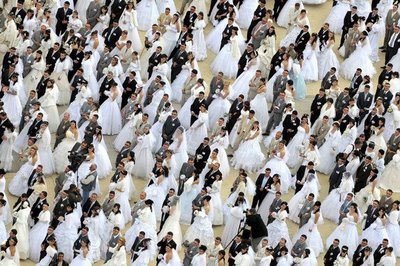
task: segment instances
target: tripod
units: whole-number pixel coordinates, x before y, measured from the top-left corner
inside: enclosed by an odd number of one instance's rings
[[[245,230],[246,224],[244,221],[244,219],[242,219],[239,224],[238,226],[237,233],[235,235],[230,241],[224,248],[225,251],[231,244],[232,244],[236,237],[238,235]]]

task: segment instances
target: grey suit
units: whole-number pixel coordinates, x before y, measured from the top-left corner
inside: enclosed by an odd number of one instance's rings
[[[44,34],[43,36],[40,30],[36,31],[32,34],[32,35],[31,39],[33,43],[32,48],[33,52],[34,52],[38,49],[40,48],[42,39],[44,38]]]
[[[207,105],[209,106],[214,99],[212,96],[216,93],[216,90],[218,90],[222,91],[224,87],[224,81],[222,80],[217,80],[217,77],[213,77],[210,83],[209,94],[208,98],[207,99]]]
[[[92,29],[97,23],[97,19],[100,15],[101,7],[99,1],[95,0],[93,1],[91,1],[86,11],[86,15],[87,21],[91,26]]]
[[[283,113],[285,108],[286,104],[285,100],[278,98],[274,101],[273,108],[273,110],[270,118],[267,125],[266,131],[269,135],[270,130],[275,128],[275,127],[279,125],[279,124],[282,120]]]
[[[262,40],[265,38],[268,32],[268,25],[263,23],[261,20],[253,29],[252,34],[251,42],[254,46],[254,48],[255,50],[259,48]]]
[[[113,254],[114,253],[110,252],[109,248],[115,248],[117,245],[120,238],[120,235],[114,236],[115,235],[111,235],[110,240],[109,239],[107,246],[108,244],[108,248],[106,254],[106,258],[104,263],[105,263],[112,258]]]
[[[97,65],[97,80],[100,80],[103,75],[104,75],[103,72],[104,68],[105,68],[111,63],[112,55],[111,57],[110,53],[104,54],[106,53],[101,53],[100,55],[100,59]]]
[[[189,165],[186,161],[182,166],[180,170],[179,177],[178,190],[177,195],[180,196],[183,192],[184,187],[184,183],[191,177],[196,169],[195,169],[194,165]],[[184,175],[184,179],[180,177]]]
[[[282,199],[280,199],[274,198],[274,199],[271,204],[269,208],[269,212],[270,214],[268,218],[268,224],[273,222],[276,219],[272,216],[271,215],[273,212],[277,213],[279,211],[281,203],[282,203]],[[264,222],[265,224],[265,221]]]
[[[385,165],[389,163],[392,159],[394,155],[395,155],[398,148],[398,146],[400,142],[400,136],[395,136],[397,135],[393,134],[392,135],[388,141],[387,144],[387,151],[385,157]]]
[[[300,218],[299,228],[300,228],[305,224],[307,223],[311,216],[312,208],[314,204],[314,201],[310,201],[306,200],[303,205],[303,206],[300,210],[298,217]]]
[[[26,54],[25,54],[21,56],[21,58],[23,65],[23,77],[25,77],[31,71],[33,62],[34,62],[34,58],[33,54],[28,55]]]
[[[292,248],[291,255],[294,257],[300,257],[304,254],[303,253],[307,246],[306,242],[301,243],[300,240],[297,240],[295,244],[294,244]]]
[[[190,75],[188,78],[185,82],[182,91],[182,97],[181,101],[182,107],[187,100],[188,100],[191,95],[191,91],[192,87],[196,85],[198,79],[196,74],[196,76],[192,78]]]
[[[284,77],[283,75],[278,75],[273,85],[273,101],[275,101],[278,97],[280,92],[282,92],[285,90],[287,81],[288,81],[288,77]]]
[[[22,115],[21,120],[19,126],[19,132],[21,132],[25,124],[25,116],[30,116],[30,112],[29,112],[31,108],[32,108],[34,104],[38,102],[37,98],[32,98],[28,97],[27,101],[23,109],[22,110]]]
[[[108,217],[111,212],[113,207],[115,203],[114,199],[110,199],[108,198],[106,199],[105,199],[102,205],[102,209],[106,217]]]
[[[71,121],[67,120],[68,121],[62,120],[59,125],[56,131],[56,139],[54,147],[54,150],[65,137],[65,135],[67,131],[70,126],[70,122]]]
[[[79,128],[86,120],[87,119],[86,116],[89,116],[91,111],[92,111],[93,107],[94,106],[90,106],[87,102],[84,102],[80,109],[80,112],[81,118],[78,123]]]
[[[131,209],[132,221],[133,224],[135,220],[138,216],[137,212],[139,211],[137,210],[142,210],[146,206],[145,204],[145,200],[140,200],[134,204]]]
[[[63,172],[61,173],[57,176],[55,180],[55,185],[54,190],[56,197],[58,194],[62,189],[65,182],[68,178],[68,176]]]
[[[199,251],[199,247],[198,246],[194,246],[193,243],[189,243],[191,244],[187,245],[185,252],[185,256],[183,261],[183,265],[186,266],[190,266],[193,258],[198,252]]]

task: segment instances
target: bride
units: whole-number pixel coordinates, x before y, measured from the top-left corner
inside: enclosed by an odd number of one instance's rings
[[[0,265],[3,266],[18,266],[20,265],[20,261],[19,252],[17,246],[18,241],[16,237],[12,237],[9,241],[9,245],[10,245],[6,250],[4,257],[4,259],[0,261]]]
[[[71,120],[70,125],[70,126],[66,133],[66,137],[63,140],[56,148],[54,151],[53,156],[55,159],[54,164],[55,162],[55,169],[57,173],[61,173],[65,170],[65,166],[69,164],[68,157],[68,151],[70,151],[78,141],[78,130],[76,126],[76,122]]]
[[[163,256],[161,260],[158,264],[158,266],[180,266],[182,265],[181,260],[176,250],[169,244],[167,244],[166,247],[166,252]]]
[[[288,33],[285,38],[284,37],[280,43],[281,48],[282,46],[287,47],[291,44],[296,42],[296,39],[305,26],[310,27],[310,23],[309,19],[307,15],[307,10],[303,9],[294,21],[295,25]]]
[[[158,241],[161,241],[164,236],[167,235],[168,232],[172,232],[174,237],[174,241],[179,244],[180,243],[182,243],[182,236],[181,227],[179,222],[181,213],[180,198],[177,196],[173,196],[172,200],[170,202],[171,207],[170,207],[169,211],[169,215],[163,226],[162,230],[158,233]]]
[[[194,213],[196,217],[195,218],[193,223],[187,230],[185,235],[184,240],[191,242],[197,237],[203,245],[209,246],[213,243],[214,239],[214,232],[212,226],[212,217],[213,209],[211,205],[210,207],[211,196],[206,195],[203,199],[203,203],[204,205],[199,212],[197,209]]]
[[[362,68],[363,75],[373,76],[376,72],[371,59],[370,60],[371,50],[370,42],[369,40],[367,31],[363,31],[356,45],[356,50],[341,64],[340,69],[340,73],[342,77],[348,80],[352,79],[354,74],[354,70],[358,68]]]

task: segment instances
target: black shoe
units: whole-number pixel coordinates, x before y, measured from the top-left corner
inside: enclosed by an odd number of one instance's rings
[[[234,157],[232,156],[234,155],[231,154],[227,155],[227,157]]]
[[[381,47],[378,48],[380,49],[385,49],[385,46],[381,46]]]
[[[382,69],[386,69],[386,66],[381,66],[383,67],[379,67]]]
[[[386,50],[381,50],[382,53],[386,53]]]

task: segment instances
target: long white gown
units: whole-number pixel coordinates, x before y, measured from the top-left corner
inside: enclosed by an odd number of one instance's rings
[[[66,214],[63,222],[57,226],[54,232],[56,239],[58,239],[57,243],[59,252],[63,252],[65,261],[71,262],[73,258],[73,245],[78,237],[78,229],[81,225],[80,216],[81,216],[76,208],[73,212]]]
[[[398,178],[398,174],[400,171],[400,152],[398,151],[393,157],[391,162],[390,160],[389,164],[385,167],[385,169],[381,175],[378,184],[379,187],[385,189],[385,190],[390,189],[395,193],[400,192],[400,187]]]
[[[201,143],[202,143],[204,138],[207,137],[208,119],[208,113],[207,111],[205,112],[200,112],[198,118],[192,125],[186,133],[186,137],[188,142],[187,145],[187,151],[189,155],[194,155],[196,150]]]
[[[14,85],[12,81],[10,81],[10,85],[8,89],[4,94],[2,101],[4,103],[3,108],[12,124],[16,127],[19,125],[21,117],[22,109],[21,103],[18,95],[21,93],[24,93],[20,83],[18,82],[17,81]]]
[[[382,219],[378,217],[367,229],[363,230],[362,235],[361,233],[361,238],[364,238],[368,239],[368,246],[370,246],[375,251],[379,244],[381,244],[383,239],[389,239],[388,233],[386,229],[386,225],[382,223]]]
[[[341,64],[340,69],[340,73],[342,77],[348,80],[352,80],[354,73],[354,69],[362,68],[363,74],[367,75],[372,76],[376,73],[376,71],[370,58],[371,52],[372,52],[368,36],[364,41],[358,41],[356,45],[356,50]]]
[[[18,248],[17,247],[14,256],[12,256],[9,248],[7,248],[6,251],[4,259],[0,261],[0,265],[3,266],[18,266],[20,265],[20,261]]]
[[[238,36],[232,36],[229,43],[225,44],[224,46],[218,53],[211,65],[211,71],[215,76],[219,72],[223,72],[225,77],[231,79],[235,77],[237,73],[238,69],[237,63],[241,55],[239,47],[239,41]]]
[[[27,183],[28,179],[32,172],[40,163],[40,158],[38,154],[38,160],[34,164],[31,157],[29,157],[27,162],[23,165],[12,179],[9,184],[9,185],[8,189],[11,194],[15,196],[20,196],[27,191],[28,187]]]
[[[311,193],[313,193],[316,197],[313,199],[317,199],[319,194],[318,188],[318,184],[316,178],[310,178],[310,176],[308,176],[306,181],[303,186],[301,190],[297,193],[289,200],[288,205],[289,209],[291,210],[288,216],[289,219],[296,223],[300,223],[300,219],[298,215],[306,200],[306,197]]]
[[[125,246],[132,246],[136,237],[139,233],[140,231],[144,231],[146,236],[146,238],[150,238],[153,245],[157,244],[156,223],[156,219],[154,211],[154,208],[153,210],[146,206],[144,209],[140,210],[137,212],[138,216],[138,218],[136,218],[135,222],[130,229],[126,232],[125,237],[127,241]]]
[[[163,35],[163,39],[164,43],[163,47],[162,52],[168,56],[169,56],[176,45],[176,43],[179,37],[179,33],[177,27],[178,21],[175,23],[172,22],[172,21],[168,24],[170,25],[166,25],[166,31]]]
[[[306,82],[310,82],[317,81],[318,79],[318,64],[317,55],[319,52],[319,46],[316,44],[312,45],[308,42],[305,49],[303,53],[303,59],[304,57],[303,65],[301,71],[302,74]]]
[[[212,223],[210,219],[209,215],[212,211],[210,208],[209,214],[207,214],[203,207],[202,210],[195,213],[195,218],[193,223],[187,230],[183,241],[187,241],[191,242],[196,238],[200,239],[200,242],[207,246],[211,245],[214,241],[214,232],[212,227]]]
[[[400,228],[398,225],[399,214],[399,210],[392,210],[388,215],[388,222],[386,225],[386,229],[388,236],[390,245],[393,247],[393,250],[396,256],[400,256]]]
[[[56,86],[57,85],[59,92],[56,96],[56,102],[61,105],[65,105],[69,103],[70,97],[70,88],[68,78],[68,72],[70,69],[72,65],[72,60],[68,57],[69,58],[65,58],[62,62],[59,58],[55,65],[54,71],[51,76],[55,81]]]
[[[173,254],[172,259],[167,262],[166,258],[166,254],[165,253],[162,259],[158,265],[161,266],[181,266],[182,264],[181,260],[176,250],[174,249],[172,249]]]
[[[132,220],[132,217],[130,213],[129,194],[129,183],[128,185],[129,180],[126,177],[121,180],[120,178],[117,183],[111,183],[109,189],[110,187],[110,191],[115,191],[115,202],[120,204],[120,209],[122,214],[124,218],[125,223],[126,223]]]
[[[119,97],[120,93],[119,89],[114,90],[116,91],[106,93],[107,91],[105,93],[109,98],[100,106],[99,111],[99,117],[100,121],[99,122],[102,126],[102,130],[103,134],[108,135],[116,135],[121,131],[122,127],[122,119],[120,109],[117,102],[117,98]]]
[[[144,0],[146,1],[142,1],[138,4],[136,9],[137,13],[138,29],[141,31],[146,31],[151,28],[152,23],[153,24],[157,24],[157,21],[159,14],[157,6],[155,0]]]
[[[267,226],[267,229],[269,233],[268,237],[268,241],[271,245],[272,246],[277,246],[281,238],[285,238],[287,240],[286,245],[287,249],[291,249],[292,245],[288,230],[287,224],[286,223],[286,219],[288,216],[288,214],[286,210],[282,211],[280,210],[276,213],[275,218],[275,220]]]
[[[54,164],[55,162],[55,168],[57,173],[60,173],[64,171],[65,167],[69,164],[68,157],[68,151],[70,151],[76,143],[78,140],[70,130],[67,130],[66,135],[66,136],[62,141],[56,148],[54,151],[53,156],[55,159]]]
[[[204,33],[204,28],[206,27],[206,23],[203,18],[203,20],[196,20],[195,23],[194,27],[192,28],[193,38],[193,44],[192,51],[197,61],[202,61],[206,59],[207,57],[207,50],[205,38]]]
[[[17,230],[19,237],[17,245],[19,253],[19,257],[24,260],[28,258],[29,256],[29,230],[28,219],[30,215],[31,208],[27,207],[18,211],[16,214],[16,221],[12,228]]]
[[[323,242],[320,234],[318,230],[318,225],[322,224],[323,222],[323,218],[321,212],[319,218],[315,223],[315,214],[313,211],[310,218],[306,224],[301,227],[293,237],[292,239],[292,243],[295,243],[300,237],[303,234],[307,236],[307,240],[306,240],[308,247],[312,248],[316,256],[319,256],[322,252],[324,248]]]
[[[351,257],[359,244],[359,239],[357,229],[357,224],[354,220],[353,216],[349,214],[348,213],[344,219],[343,217],[342,223],[338,226],[336,228],[329,236],[326,240],[326,248],[328,249],[332,243],[334,239],[338,238],[341,244],[342,245],[346,245],[349,249],[348,253]]]
[[[325,137],[325,143],[323,144],[319,150],[321,154],[325,155],[320,157],[320,164],[315,168],[320,172],[326,174],[330,174],[334,168],[335,166],[335,157],[337,153],[336,149],[339,143],[340,138],[341,140],[341,135],[339,129],[332,133],[332,130],[330,130]]]
[[[261,169],[265,160],[265,157],[261,150],[260,141],[261,136],[260,129],[256,130],[251,130],[248,137],[250,139],[244,141],[239,145],[238,149],[234,152],[232,160],[232,166],[236,169],[242,168],[250,172],[256,172]]]
[[[132,43],[132,49],[137,52],[140,53],[143,47],[142,44],[138,31],[138,27],[137,12],[134,8],[130,12],[126,9],[125,9],[122,14],[120,20],[120,29],[128,31],[128,39],[133,42]]]
[[[152,149],[154,144],[154,137],[150,132],[149,134],[141,136],[138,137],[138,143],[134,149],[133,151],[135,152],[136,163],[133,169],[133,176],[141,178],[147,178],[148,175],[151,171],[154,165],[154,161],[152,153]]]
[[[241,220],[245,218],[245,216],[243,212],[247,210],[250,206],[246,203],[248,202],[244,202],[235,206],[231,206],[229,211],[229,215],[225,222],[225,226],[221,237],[223,246],[225,246],[229,244],[232,239],[236,236],[240,228],[245,224]]]
[[[165,222],[163,227],[161,231],[158,234],[158,241],[161,241],[164,236],[169,232],[172,232],[173,234],[174,241],[178,244],[177,248],[179,251],[180,245],[179,247],[179,243],[183,243],[182,238],[182,232],[179,220],[180,220],[181,211],[181,207],[178,199],[178,203],[174,206],[170,208],[170,214]]]
[[[41,248],[41,244],[46,237],[51,215],[50,211],[41,211],[38,218],[39,220],[31,229],[29,235],[29,259],[35,262],[39,262]]]
[[[8,139],[3,139],[2,143],[0,145],[0,168],[3,168],[6,172],[12,169],[13,157],[12,155],[13,151],[13,146],[16,139],[18,133],[14,132],[10,132],[9,130],[5,130],[4,137]]]
[[[343,19],[348,11],[350,11],[350,0],[339,0],[336,5],[332,8],[326,20],[325,21],[330,24],[329,25],[330,30],[334,32],[336,34],[340,34],[342,30],[343,23]]]
[[[180,222],[183,224],[190,224],[192,216],[192,202],[200,192],[201,188],[199,184],[194,183],[194,178],[192,175],[184,184],[184,190],[180,197],[181,209],[181,213]]]
[[[256,71],[259,69],[260,63],[260,59],[258,58],[253,58],[247,63],[246,67],[247,69],[237,78],[235,80],[231,86],[230,93],[228,98],[232,101],[234,101],[240,94],[244,94],[245,99],[249,100],[253,100],[251,99],[247,99],[249,90],[249,83],[255,75]],[[263,126],[262,123],[261,126]]]
[[[319,80],[322,80],[323,78],[329,70],[334,66],[337,70],[336,74],[337,73],[339,73],[340,65],[335,53],[334,53],[333,49],[334,45],[334,42],[332,43],[323,44],[318,58],[318,76]]]
[[[281,192],[284,194],[288,192],[289,187],[291,183],[292,177],[290,170],[286,164],[290,155],[287,151],[285,151],[285,155],[282,159],[279,152],[270,159],[263,168],[264,169],[269,168],[273,171],[272,172],[280,175],[281,187]]]

